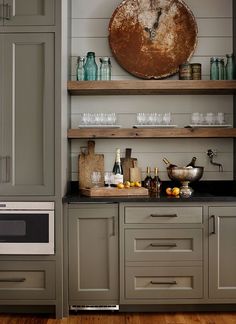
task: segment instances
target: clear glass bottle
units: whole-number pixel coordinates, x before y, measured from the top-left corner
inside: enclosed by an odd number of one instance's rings
[[[225,70],[226,74],[225,79],[228,80],[234,80],[235,67],[234,64],[235,64],[234,61],[234,55],[232,54],[227,54],[226,56],[227,60]]]
[[[110,59],[107,57],[102,57],[104,58],[100,58],[100,66],[99,73],[100,71],[99,76],[100,80],[111,80],[111,66]]]
[[[218,60],[219,76],[219,80],[224,80],[225,78],[225,67],[224,60],[223,58],[219,58]]]
[[[149,167],[147,167],[146,172],[146,176],[143,182],[143,186],[148,189],[151,190],[151,183],[152,179],[151,174],[151,168]]]
[[[210,60],[210,80],[219,80],[219,69],[218,58],[216,57],[212,57]]]
[[[97,80],[98,78],[98,68],[97,64],[95,60],[95,53],[93,52],[88,52],[86,62],[84,66],[85,70],[85,80]]]
[[[154,169],[154,176],[152,180],[151,181],[151,192],[155,194],[160,194],[161,190],[161,182],[160,178],[158,174],[158,169],[156,166]]]
[[[85,69],[84,67],[85,57],[79,56],[77,60],[77,71],[76,75],[77,81],[81,81],[85,80]]]
[[[120,153],[120,149],[118,147],[116,150],[116,155],[114,164],[113,168],[113,172],[114,176],[113,179],[113,184],[116,185],[119,183],[123,183],[123,171],[121,163]]]

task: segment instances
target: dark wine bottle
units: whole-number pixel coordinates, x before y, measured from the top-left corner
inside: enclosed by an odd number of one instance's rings
[[[156,193],[159,194],[161,191],[161,182],[160,178],[158,174],[158,169],[156,166],[154,169],[154,176],[151,182],[151,191],[152,193]]]
[[[186,165],[186,167],[195,167],[196,159],[198,158],[194,157],[193,157],[189,164]]]
[[[151,174],[151,168],[149,167],[147,167],[146,176],[143,182],[143,186],[148,189],[150,190],[151,188],[151,183],[152,179]]]
[[[173,164],[167,159],[167,158],[163,158],[163,162],[167,165],[167,168],[173,168],[178,166]]]
[[[113,184],[117,185],[119,183],[123,183],[123,171],[121,163],[120,154],[120,150],[118,147],[116,150],[116,156],[113,168],[113,172],[114,176]]]

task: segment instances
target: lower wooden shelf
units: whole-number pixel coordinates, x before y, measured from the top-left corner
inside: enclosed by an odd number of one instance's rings
[[[171,128],[161,129],[155,128],[151,129],[141,128],[121,128],[117,129],[111,128],[88,128],[84,129],[69,129],[67,135],[68,139],[83,139],[110,138],[135,138],[139,139],[146,138],[232,138],[236,137],[236,128]]]

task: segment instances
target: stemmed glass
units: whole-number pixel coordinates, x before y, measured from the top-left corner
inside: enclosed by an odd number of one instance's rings
[[[108,186],[108,188],[111,188],[111,186],[113,174],[111,171],[107,171],[109,172],[105,172],[104,177],[105,182]]]
[[[101,180],[101,172],[97,171],[93,171],[95,172],[92,172],[91,177],[92,184],[93,184],[95,188],[99,187],[99,184]]]

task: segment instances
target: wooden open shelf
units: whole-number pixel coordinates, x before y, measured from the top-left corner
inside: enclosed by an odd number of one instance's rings
[[[232,138],[236,137],[236,128],[170,128],[160,129],[156,128],[151,129],[137,128],[121,128],[117,129],[111,128],[84,128],[80,129],[68,129],[68,139],[82,139],[111,138],[135,138],[139,139],[146,138]]]
[[[188,94],[213,94],[217,95],[228,94],[236,94],[236,81],[215,81],[207,80],[209,81],[199,80],[130,80],[124,80],[120,81],[68,81],[68,92],[72,95],[139,95],[161,94],[165,95]]]

